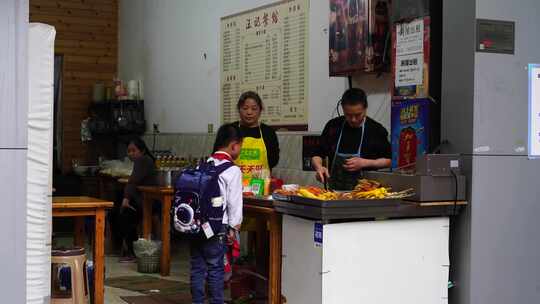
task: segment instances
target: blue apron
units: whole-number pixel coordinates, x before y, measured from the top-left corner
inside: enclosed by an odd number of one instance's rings
[[[352,172],[345,170],[343,166],[346,160],[353,157],[361,157],[361,151],[363,144],[364,136],[366,125],[366,118],[364,118],[364,122],[362,124],[362,132],[360,144],[358,150],[356,154],[339,153],[339,150],[342,137],[343,130],[345,126],[346,121],[344,121],[341,129],[336,148],[336,151],[332,163],[331,176],[330,181],[330,185],[331,189],[336,190],[349,191],[353,189],[356,185],[358,181],[362,176],[362,169],[356,172]]]

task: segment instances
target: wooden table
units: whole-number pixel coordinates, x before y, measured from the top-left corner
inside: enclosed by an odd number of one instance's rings
[[[163,276],[170,276],[170,211],[174,192],[172,188],[153,186],[141,186],[137,188],[143,195],[143,238],[150,239],[152,228],[152,205],[155,200],[161,202],[161,209],[162,213],[161,218],[161,239],[162,245],[160,267],[160,274]]]
[[[95,217],[95,223],[94,250],[93,254],[94,258],[94,284],[95,288],[94,295],[94,304],[104,304],[104,263],[105,231],[105,209],[113,207],[113,202],[106,201],[95,198],[81,196],[79,197],[52,197],[52,211],[53,217],[75,217],[75,246],[84,247],[84,217],[89,216]]]
[[[264,224],[264,232],[266,232],[266,227],[268,227],[270,236],[269,239],[269,264],[268,287],[268,304],[281,304],[281,276],[282,254],[282,215],[276,211],[272,206],[272,202],[273,201],[254,197],[244,197],[244,217],[253,217]],[[262,239],[259,235],[257,239]],[[262,246],[258,245],[258,250]],[[263,232],[258,231],[259,234]]]

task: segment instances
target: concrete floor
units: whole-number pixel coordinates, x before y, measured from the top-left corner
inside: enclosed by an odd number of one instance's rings
[[[120,298],[120,297],[125,296],[134,296],[143,295],[143,294],[122,289],[114,288],[106,286],[105,287],[105,303],[108,304],[125,304],[127,303]]]
[[[187,241],[175,239],[171,240],[171,272],[169,277],[161,277],[159,273],[153,274],[142,274],[138,272],[136,263],[119,263],[119,256],[113,252],[111,238],[108,232],[106,236],[105,250],[106,254],[105,261],[105,278],[111,278],[129,276],[153,276],[173,281],[177,281],[189,284],[190,282],[189,245]],[[136,296],[144,294],[124,289],[116,288],[105,286],[105,304],[127,304],[119,297],[128,296]],[[53,247],[71,247],[73,244],[73,237],[71,233],[56,233],[53,237]],[[86,249],[87,258],[92,261],[92,247],[87,238]],[[242,248],[242,253],[247,251],[246,241],[244,242]],[[226,290],[226,297],[228,297],[230,291]]]

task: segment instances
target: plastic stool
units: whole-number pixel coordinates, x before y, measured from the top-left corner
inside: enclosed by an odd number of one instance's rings
[[[86,258],[84,248],[73,248],[69,249],[64,249],[52,250],[51,281],[51,304],[85,304],[89,302],[88,293],[88,283],[86,265]]]

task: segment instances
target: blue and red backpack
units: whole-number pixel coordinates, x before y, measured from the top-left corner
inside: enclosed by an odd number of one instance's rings
[[[173,205],[171,209],[171,219],[175,230],[181,233],[196,235],[202,233],[202,226],[205,222],[209,224],[214,234],[221,232],[223,224],[224,209],[223,205],[225,202],[220,190],[218,179],[220,174],[235,164],[231,162],[226,162],[217,166],[212,161],[202,163],[196,168],[185,169],[175,183],[175,191]]]

